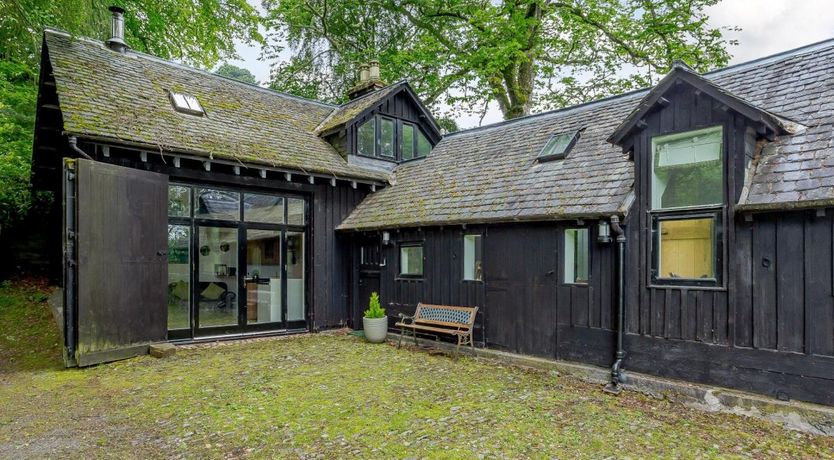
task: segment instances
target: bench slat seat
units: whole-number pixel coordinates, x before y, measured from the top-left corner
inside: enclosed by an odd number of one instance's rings
[[[406,331],[410,330],[416,345],[417,341],[416,335],[418,331],[449,335],[458,337],[456,353],[462,345],[469,345],[474,348],[473,331],[478,307],[469,307],[436,305],[419,303],[413,316],[400,314],[401,320],[394,325],[400,328],[401,332],[398,347],[400,346]]]

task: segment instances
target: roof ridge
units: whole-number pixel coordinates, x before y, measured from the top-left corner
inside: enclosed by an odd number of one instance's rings
[[[503,120],[495,123],[469,128],[446,134],[444,137],[449,137],[496,128],[537,118],[562,114],[575,110],[588,109],[594,106],[612,102],[622,98],[632,97],[643,92],[649,92],[655,85],[648,87],[641,88],[622,93],[613,95],[594,100],[507,120]],[[695,73],[700,76],[715,76],[734,73],[749,69],[777,63],[792,57],[798,56],[834,46],[834,37],[805,45],[785,51],[708,71],[703,73]]]
[[[297,100],[301,102],[314,104],[329,108],[337,108],[340,106],[317,100],[294,95],[267,87],[252,84],[221,75],[205,70],[197,68],[132,49],[129,48],[126,54],[135,56],[159,63],[176,67],[238,84],[250,89],[256,90],[276,96]],[[104,43],[86,36],[73,34],[64,30],[49,26],[44,26],[44,33],[49,32],[84,42],[89,44],[98,46],[103,49],[106,48]]]
[[[827,48],[834,47],[834,37],[800,46],[795,48],[756,58],[746,61],[711,70],[700,74],[701,75],[711,75],[742,70],[749,68],[780,62],[783,60]]]

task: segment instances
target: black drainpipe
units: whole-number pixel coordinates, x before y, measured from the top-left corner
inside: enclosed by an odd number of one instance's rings
[[[614,394],[619,394],[626,379],[623,368],[623,361],[625,356],[624,343],[624,322],[625,318],[624,301],[624,261],[626,237],[623,229],[620,225],[620,221],[619,216],[615,215],[610,218],[611,227],[616,235],[616,240],[618,248],[617,257],[617,291],[616,295],[617,301],[617,347],[615,355],[615,361],[611,369],[611,382],[605,386],[604,391]]]
[[[89,160],[95,160],[91,156],[78,147],[77,142],[78,142],[77,137],[73,136],[69,136],[68,141],[69,147],[76,153],[80,155]]]

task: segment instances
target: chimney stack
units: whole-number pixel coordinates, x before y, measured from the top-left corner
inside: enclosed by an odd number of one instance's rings
[[[106,46],[112,50],[122,53],[125,53],[128,47],[124,40],[124,9],[117,6],[112,6],[107,9],[112,12],[111,27],[111,37],[105,42]]]
[[[373,60],[368,63],[369,69],[369,81],[376,81],[380,80],[380,66],[379,61]]]
[[[357,84],[361,85],[366,83],[370,80],[369,65],[366,63],[364,63],[359,66],[359,83]]]
[[[363,63],[359,65],[359,75],[358,81],[355,86],[348,91],[348,95],[351,100],[355,99],[384,87],[385,83],[381,80],[380,73],[380,65],[378,60],[372,60],[367,63]]]

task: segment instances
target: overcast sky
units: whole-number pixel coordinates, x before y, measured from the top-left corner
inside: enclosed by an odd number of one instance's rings
[[[727,39],[738,39],[739,45],[729,49],[732,56],[731,64],[743,62],[830,38],[834,38],[834,0],[725,0],[708,10],[712,26],[738,26],[743,29],[739,32],[724,32]],[[261,49],[241,44],[236,48],[242,59],[230,63],[249,69],[259,81],[267,81],[269,77],[269,64],[258,59]],[[460,128],[477,127],[480,117],[479,113],[457,119]],[[492,107],[483,121],[484,125],[502,120],[498,107]]]

